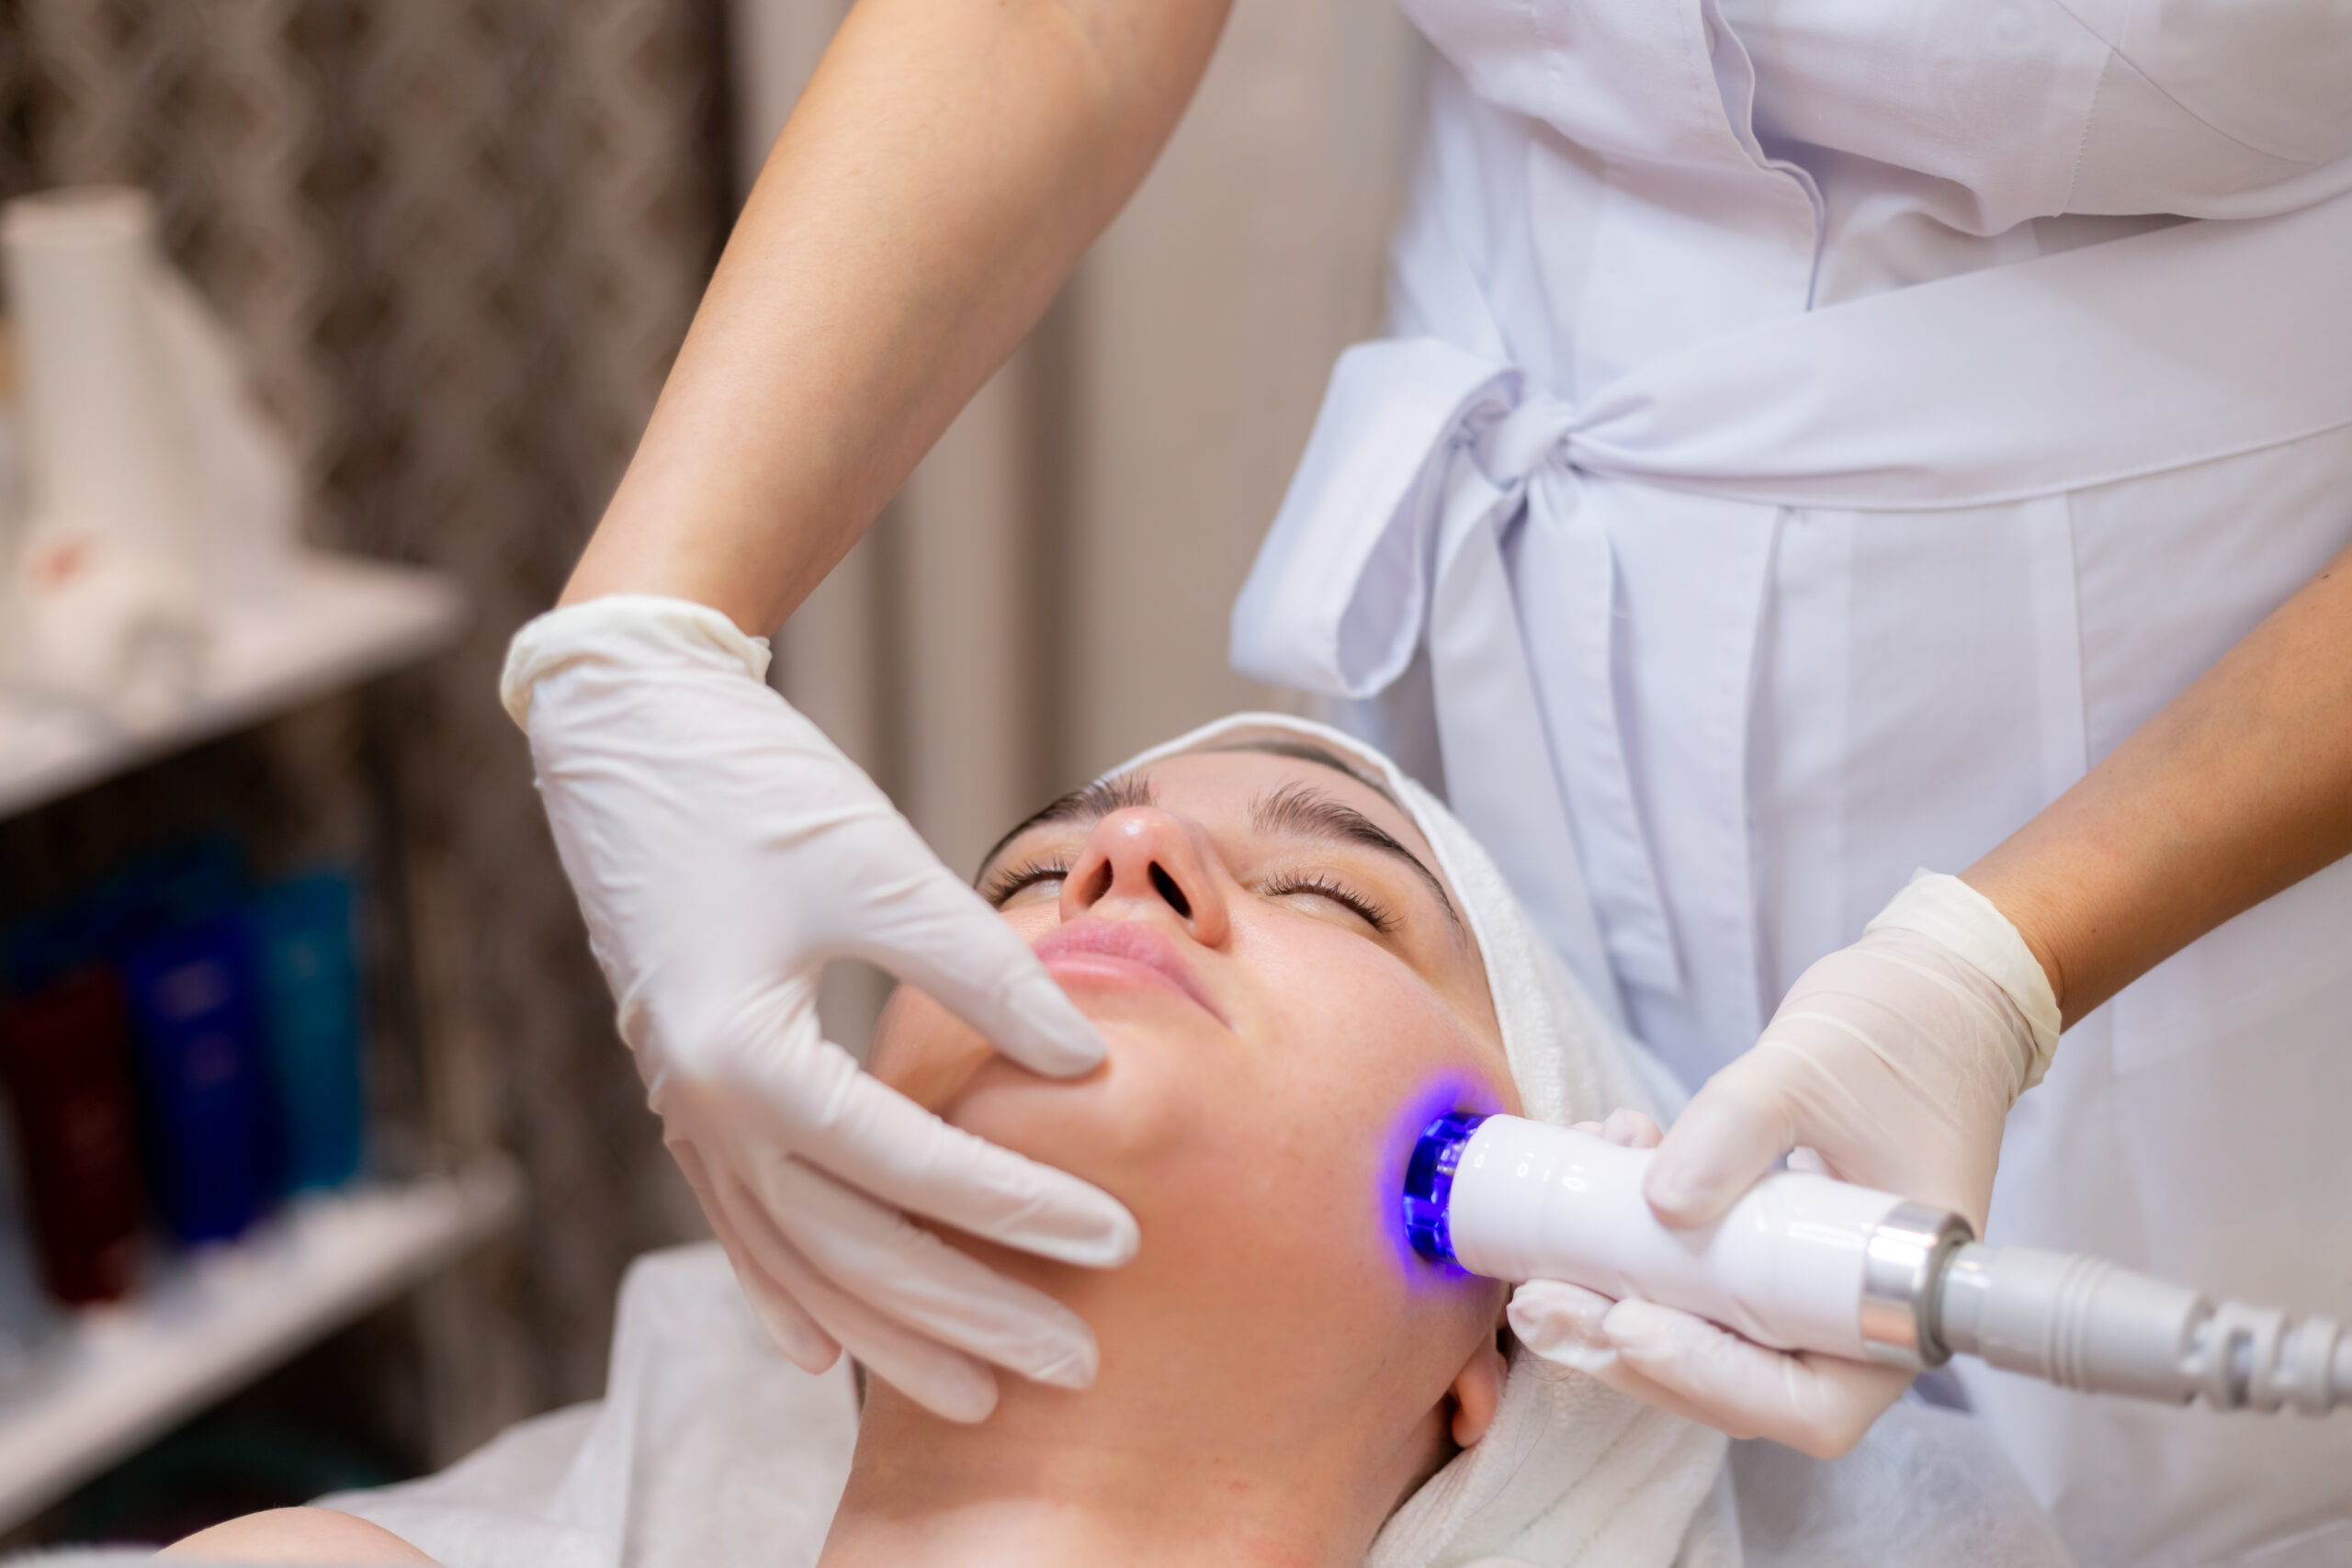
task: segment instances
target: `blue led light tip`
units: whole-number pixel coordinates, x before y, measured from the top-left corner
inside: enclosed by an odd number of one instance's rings
[[[1408,1162],[1404,1186],[1403,1209],[1407,1235],[1415,1251],[1428,1261],[1454,1264],[1448,1213],[1453,1179],[1464,1149],[1486,1115],[1455,1111],[1434,1119],[1424,1130]]]

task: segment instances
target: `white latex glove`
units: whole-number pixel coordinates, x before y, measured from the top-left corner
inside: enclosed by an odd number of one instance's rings
[[[2059,1013],[2046,976],[2015,929],[1990,902],[1955,877],[1920,874],[1867,929],[1862,940],[1813,964],[1790,991],[1755,1046],[1704,1084],[1663,1141],[1645,1178],[1645,1195],[1662,1222],[1681,1227],[1711,1223],[1780,1160],[1963,1213],[1982,1235],[2006,1115],[2017,1096],[2041,1079],[2059,1036]],[[1845,1452],[1908,1383],[1905,1371],[1813,1354],[1772,1351],[1688,1314],[1642,1301],[1617,1302],[1569,1284],[1544,1281],[1521,1287],[1509,1310],[1515,1333],[1536,1352],[1588,1371],[1613,1387],[1741,1437],[1765,1436],[1821,1458]],[[1656,1136],[1612,1117],[1611,1140],[1648,1147]]]
[[[1102,1042],[1018,936],[939,861],[876,787],[812,725],[763,683],[768,649],[707,606],[651,596],[613,596],[559,610],[526,626],[513,644],[501,694],[529,734],[537,780],[560,855],[664,1133],[766,1328],[797,1364],[821,1371],[844,1345],[873,1371],[944,1417],[975,1422],[995,1405],[994,1363],[1065,1388],[1091,1382],[1098,1356],[1086,1325],[1047,1296],[1003,1277],[908,1221],[902,1210],[996,1242],[1071,1263],[1110,1267],[1132,1258],[1138,1235],[1125,1207],[1095,1188],[955,1129],[872,1077],[821,1034],[815,1003],[820,971],[832,957],[865,958],[931,993],[1024,1066],[1053,1075],[1080,1074],[1100,1063]]]

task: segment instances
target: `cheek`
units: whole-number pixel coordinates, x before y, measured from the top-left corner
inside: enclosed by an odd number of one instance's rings
[[[1329,1251],[1343,1235],[1359,1263],[1416,1296],[1455,1293],[1464,1276],[1430,1266],[1411,1250],[1403,1224],[1402,1194],[1406,1168],[1419,1134],[1434,1118],[1453,1111],[1516,1111],[1520,1105],[1497,1046],[1473,1031],[1441,996],[1370,944],[1314,931],[1285,930],[1266,934],[1266,944],[1313,948],[1283,961],[1296,972],[1317,973],[1325,983],[1279,997],[1277,1033],[1292,1043],[1284,1057],[1283,1100],[1307,1111],[1292,1119],[1291,1179],[1312,1189],[1286,1217],[1299,1245]],[[1329,1222],[1340,1214],[1349,1217],[1343,1228]]]

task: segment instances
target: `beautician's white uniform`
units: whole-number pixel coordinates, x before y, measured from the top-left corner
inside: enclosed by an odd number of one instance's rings
[[[2209,666],[2352,537],[2352,10],[2336,0],[1405,0],[1442,56],[1419,189],[1396,243],[1394,337],[1343,358],[1301,471],[1235,615],[1235,660],[1248,672],[1351,700],[1403,750],[1425,729],[1454,807],[1497,850],[1550,937],[1642,1037],[1694,1083],[1753,1043],[1773,1003],[1809,963],[1852,940],[1917,865],[1957,871],[2007,835]],[[2011,1114],[1992,1237],[2083,1250],[2245,1298],[2352,1313],[2352,862],[2323,873],[2193,945],[2068,1033],[2047,1081]],[[2087,1563],[2352,1562],[2352,1422],[2232,1418],[2068,1395],[1975,1369],[1968,1388]]]

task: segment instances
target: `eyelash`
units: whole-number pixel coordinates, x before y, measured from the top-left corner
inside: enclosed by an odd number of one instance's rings
[[[1261,889],[1261,896],[1277,897],[1302,892],[1315,894],[1348,908],[1383,936],[1393,934],[1397,925],[1396,918],[1383,907],[1343,886],[1318,874],[1288,877]],[[983,896],[991,906],[1001,908],[1011,897],[1027,887],[1042,882],[1067,877],[1070,867],[1065,863],[1040,862],[998,873],[983,890]]]
[[[1299,892],[1314,893],[1351,910],[1383,936],[1392,934],[1397,923],[1395,917],[1380,906],[1350,889],[1319,875],[1290,878],[1261,890],[1266,896],[1272,897]]]
[[[1000,908],[1013,896],[1027,887],[1040,882],[1067,877],[1070,867],[1067,863],[1035,862],[1022,867],[999,871],[982,890],[982,896],[991,906]]]

